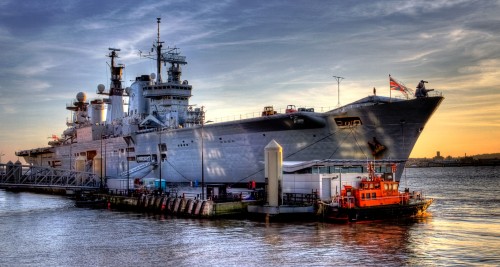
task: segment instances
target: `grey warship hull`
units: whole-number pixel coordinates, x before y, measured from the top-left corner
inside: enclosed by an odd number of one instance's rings
[[[193,182],[201,180],[202,170],[201,160],[203,146],[204,164],[204,178],[207,183],[245,183],[249,181],[264,182],[264,147],[274,138],[283,148],[284,161],[306,161],[318,159],[350,159],[371,160],[376,159],[407,160],[424,126],[444,98],[439,96],[406,100],[398,100],[373,96],[324,113],[308,112],[298,112],[219,123],[206,124],[202,126],[182,129],[153,129],[138,131],[129,135],[48,148],[43,157],[33,151],[24,157],[30,162],[50,165],[58,161],[62,168],[70,168],[80,154],[90,157],[100,151],[104,156],[103,173],[108,179],[119,178],[133,179],[147,177],[160,177],[168,182]],[[398,166],[396,176],[398,181],[405,166]]]
[[[377,96],[363,102],[350,105],[324,113],[299,112],[291,114],[283,114],[251,119],[215,124],[208,124],[197,129],[168,130],[135,135],[132,139],[139,144],[134,151],[135,158],[156,159],[159,143],[165,143],[166,156],[153,171],[152,177],[159,177],[161,165],[162,178],[170,182],[187,182],[201,179],[202,135],[203,139],[204,169],[205,181],[211,183],[243,183],[253,180],[264,183],[264,147],[273,139],[283,147],[283,161],[306,161],[318,159],[354,159],[369,160],[378,159],[407,160],[420,134],[429,118],[442,101],[443,97],[432,97],[396,102],[382,102]],[[404,166],[398,166],[395,179],[399,180]],[[134,162],[134,168],[141,163]]]
[[[287,109],[286,113],[278,114],[271,109],[266,111],[259,117],[216,123],[205,122],[205,111],[201,108],[195,108],[189,103],[192,87],[187,80],[181,81],[182,66],[188,63],[176,47],[165,49],[160,37],[160,19],[158,19],[158,35],[152,50],[157,52],[144,56],[157,60],[157,74],[139,76],[128,88],[122,88],[122,71],[124,66],[116,63],[120,49],[109,48],[111,81],[109,91],[99,84],[97,93],[108,97],[87,102],[85,93],[79,92],[74,104],[66,107],[74,115],[67,128],[60,137],[54,136],[48,147],[18,151],[15,155],[23,157],[29,164],[97,173],[108,179],[126,179],[130,182],[138,178],[159,178],[170,183],[194,182],[203,180],[208,183],[246,183],[250,181],[264,182],[264,147],[273,139],[283,147],[283,161],[307,161],[321,159],[371,160],[382,159],[406,161],[426,123],[444,98],[440,96],[424,97],[409,99],[399,99],[373,95],[326,112],[315,112],[311,109]],[[169,64],[166,82],[162,80],[161,66]],[[401,177],[404,162],[396,170],[396,180]],[[129,97],[128,110],[124,110],[123,97]],[[107,105],[106,119],[102,118]]]

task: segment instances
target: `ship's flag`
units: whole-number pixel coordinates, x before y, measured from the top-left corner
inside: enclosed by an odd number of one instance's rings
[[[390,90],[392,90],[399,91],[403,93],[408,97],[408,93],[412,92],[405,86],[401,83],[397,81],[390,75],[389,74],[390,86]]]
[[[52,134],[52,136],[47,138],[52,139],[55,141],[55,140],[59,140],[59,137],[56,136],[58,135]]]

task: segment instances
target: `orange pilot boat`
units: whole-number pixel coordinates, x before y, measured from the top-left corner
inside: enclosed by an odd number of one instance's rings
[[[369,163],[368,168],[369,176],[361,180],[357,186],[349,185],[343,185],[340,195],[336,197],[336,202],[332,203],[328,212],[327,218],[333,221],[350,221],[392,219],[396,218],[413,216],[424,212],[432,203],[434,199],[426,199],[421,192],[416,191],[410,192],[409,188],[405,188],[404,192],[399,192],[399,182],[394,180],[391,176],[376,175],[374,171],[373,163]]]

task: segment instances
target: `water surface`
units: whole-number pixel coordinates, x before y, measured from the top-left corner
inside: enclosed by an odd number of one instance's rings
[[[408,169],[401,185],[413,189],[423,189],[426,195],[436,199],[426,216],[412,220],[340,225],[316,222],[298,223],[270,223],[242,220],[200,220],[106,210],[98,210],[75,208],[72,200],[58,196],[0,191],[0,266],[225,266],[331,266],[335,265],[354,266],[445,266],[456,265],[499,266],[500,260],[500,167],[467,167],[463,168],[432,168]]]

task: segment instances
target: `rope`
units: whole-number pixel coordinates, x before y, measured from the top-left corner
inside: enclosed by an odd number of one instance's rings
[[[186,177],[180,172],[167,160],[166,162],[179,174],[186,180],[190,182],[192,182],[192,180]]]
[[[332,154],[327,158],[331,159],[333,155],[337,152],[340,147],[340,145],[344,143],[344,142],[347,138],[352,132],[352,129],[339,144]]]
[[[366,158],[368,159],[368,157],[362,149],[358,142],[358,141],[355,134],[354,133],[353,137],[355,141],[356,144],[365,157]]]
[[[264,170],[266,168],[263,168],[259,170],[241,179],[236,182],[231,184],[230,186],[232,186],[237,183],[242,182],[242,181],[247,179],[252,176]]]

